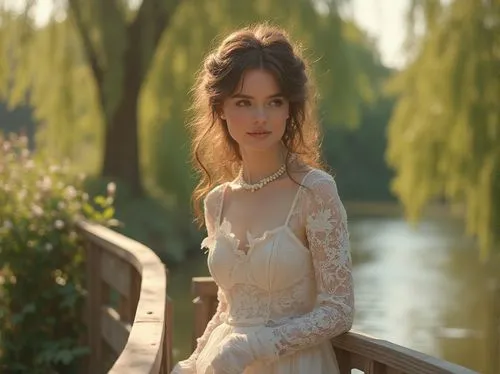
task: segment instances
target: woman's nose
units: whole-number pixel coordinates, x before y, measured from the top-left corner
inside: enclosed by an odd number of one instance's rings
[[[261,123],[261,122],[265,122],[267,119],[267,113],[264,107],[255,107],[254,114],[255,121]]]

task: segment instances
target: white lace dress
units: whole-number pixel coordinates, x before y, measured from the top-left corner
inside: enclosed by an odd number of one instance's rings
[[[277,374],[322,373],[334,374],[339,372],[337,361],[329,339],[349,330],[353,324],[354,304],[348,229],[346,213],[338,195],[334,179],[324,171],[313,169],[304,176],[301,184],[308,188],[299,187],[283,225],[269,230],[257,239],[247,232],[247,252],[240,248],[241,241],[233,234],[230,222],[221,217],[224,194],[228,184],[222,184],[210,192],[205,199],[205,214],[208,236],[202,243],[202,247],[208,248],[208,266],[211,274],[218,286],[218,308],[203,334],[197,341],[197,347],[189,358],[178,363],[171,373],[184,373],[203,374],[214,373]],[[228,354],[219,359],[233,369],[215,370],[212,365],[223,347]],[[307,246],[303,244],[296,233],[305,227]],[[233,341],[235,335],[244,340]],[[240,364],[241,370],[235,369]]]

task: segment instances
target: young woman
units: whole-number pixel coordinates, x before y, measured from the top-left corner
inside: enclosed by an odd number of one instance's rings
[[[268,374],[338,373],[338,365],[329,339],[350,330],[353,320],[354,302],[347,218],[333,178],[320,167],[317,123],[313,117],[312,98],[306,66],[284,31],[264,24],[236,31],[227,37],[217,49],[206,58],[196,84],[196,115],[192,123],[194,160],[203,177],[192,195],[200,221],[204,221],[208,235],[201,245],[208,250],[208,268],[218,286],[218,309],[197,342],[197,347],[189,358],[177,364],[172,373],[221,374]],[[198,206],[202,201],[205,215]]]

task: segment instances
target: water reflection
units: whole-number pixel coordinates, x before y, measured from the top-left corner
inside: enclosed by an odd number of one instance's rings
[[[451,220],[427,220],[416,228],[412,228],[402,220],[393,218],[360,218],[351,223],[351,233],[353,251],[371,254],[372,260],[355,263],[354,277],[355,281],[357,309],[354,329],[462,365],[483,373],[497,373],[489,356],[493,322],[492,295],[487,286],[494,274],[478,261],[478,253],[472,241],[463,236],[461,223]]]
[[[493,331],[493,320],[492,297],[488,287],[494,273],[499,280],[500,272],[489,271],[478,261],[478,253],[472,241],[464,236],[460,221],[438,219],[427,219],[416,228],[412,228],[400,218],[365,217],[351,219],[350,226],[356,296],[356,312],[354,329],[470,368],[483,373],[498,373],[492,370],[491,348]],[[193,317],[191,304],[190,283],[193,276],[208,275],[204,256],[197,256],[171,272],[169,294],[174,300],[174,340],[175,344],[174,361],[185,357],[191,349],[192,325]]]

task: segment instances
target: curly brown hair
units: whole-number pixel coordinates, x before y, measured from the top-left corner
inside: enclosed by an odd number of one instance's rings
[[[241,168],[242,160],[238,144],[229,134],[226,122],[219,115],[222,104],[238,87],[245,72],[252,69],[265,69],[275,77],[285,98],[289,101],[289,115],[282,141],[288,151],[286,159],[287,174],[297,183],[290,175],[289,170],[291,165],[290,156],[295,153],[297,163],[322,169],[320,158],[319,126],[315,116],[315,99],[305,59],[299,54],[297,46],[293,46],[286,32],[280,28],[266,24],[259,24],[240,29],[227,36],[215,50],[207,55],[199,72],[194,87],[193,117],[188,126],[192,134],[192,161],[195,169],[201,177],[192,194],[192,201],[197,223],[203,224],[202,202],[208,192],[217,185],[234,179]]]

